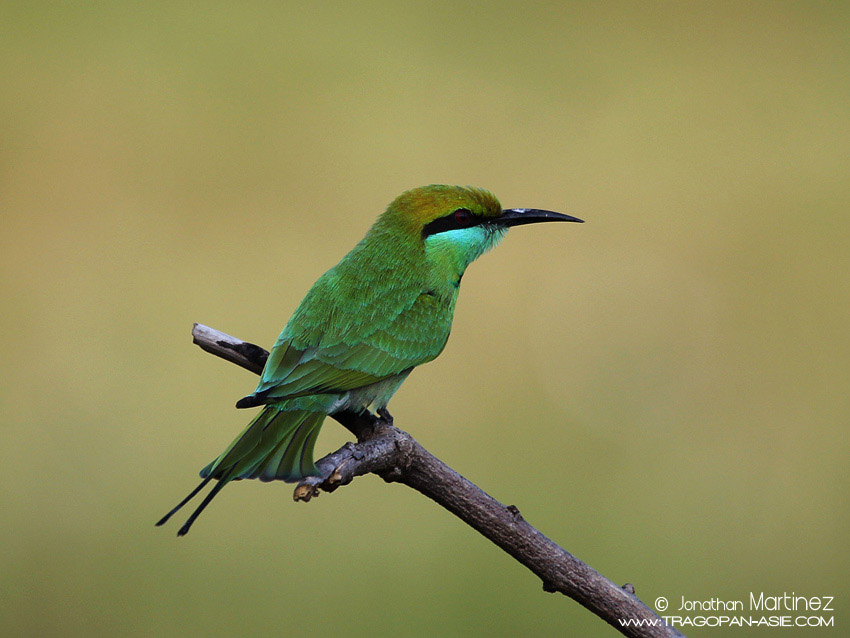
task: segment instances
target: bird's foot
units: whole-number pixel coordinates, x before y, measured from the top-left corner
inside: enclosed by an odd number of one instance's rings
[[[377,414],[380,418],[384,422],[389,425],[393,425],[394,420],[392,416],[386,408],[386,406],[377,410]]]

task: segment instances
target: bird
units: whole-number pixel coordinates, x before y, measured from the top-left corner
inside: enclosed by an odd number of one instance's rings
[[[406,191],[392,201],[354,248],[315,282],[285,325],[268,357],[255,392],[237,401],[236,408],[262,407],[261,411],[220,455],[200,471],[201,483],[155,525],[162,525],[213,480],[215,484],[177,533],[183,537],[204,509],[230,481],[243,479],[294,482],[319,474],[313,459],[314,446],[326,416],[345,411],[363,413],[372,408],[381,416],[388,416],[387,404],[413,369],[440,356],[449,338],[461,280],[468,265],[501,241],[510,227],[543,222],[583,222],[576,217],[547,210],[524,208],[503,209],[495,196],[482,188],[433,184]]]

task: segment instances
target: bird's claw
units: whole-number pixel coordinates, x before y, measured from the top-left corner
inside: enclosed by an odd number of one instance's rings
[[[376,411],[381,420],[385,422],[386,424],[391,425],[393,424],[393,417],[385,407],[379,409]]]

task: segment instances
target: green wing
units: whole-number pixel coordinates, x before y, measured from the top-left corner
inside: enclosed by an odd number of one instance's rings
[[[454,300],[447,302],[429,294],[420,294],[406,307],[395,314],[363,322],[348,320],[337,312],[328,312],[328,322],[317,331],[315,324],[303,329],[298,323],[299,313],[295,314],[278,340],[267,362],[256,393],[268,398],[281,399],[317,394],[335,394],[359,388],[399,374],[433,359],[440,354],[449,336]],[[318,332],[320,336],[314,346],[310,344]]]

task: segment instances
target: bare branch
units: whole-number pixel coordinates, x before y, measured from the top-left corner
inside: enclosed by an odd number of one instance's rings
[[[647,638],[682,636],[680,632],[667,625],[634,595],[634,585],[618,586],[563,549],[524,520],[516,506],[503,505],[428,452],[409,434],[393,426],[391,419],[342,411],[332,416],[357,437],[357,443],[350,443],[317,461],[321,476],[307,478],[298,483],[293,494],[295,500],[308,501],[322,490],[330,492],[363,474],[375,473],[389,482],[398,482],[413,488],[454,514],[528,568],[543,581],[543,589],[548,592],[559,592],[575,600],[627,636]],[[245,342],[196,323],[193,329],[194,342],[204,350],[258,374],[262,371],[268,352],[256,345]]]
[[[193,323],[193,342],[202,349],[259,375],[262,371],[269,353],[259,346],[245,342],[198,323]]]

